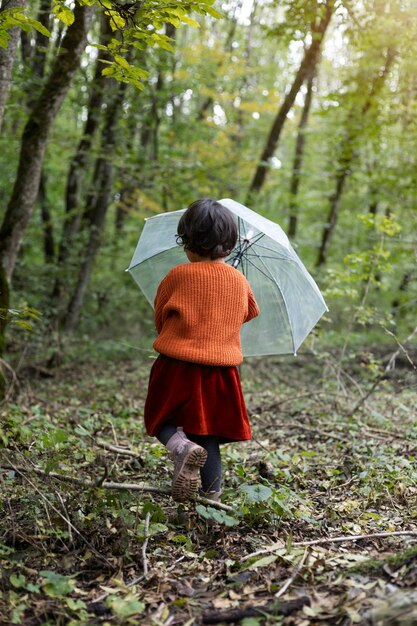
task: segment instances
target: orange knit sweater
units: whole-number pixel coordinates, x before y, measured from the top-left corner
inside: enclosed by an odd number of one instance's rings
[[[159,335],[153,344],[156,351],[167,356],[186,361],[209,365],[224,366],[238,366],[243,360],[240,341],[240,331],[242,324],[259,315],[259,309],[248,282],[241,272],[223,262],[204,262],[185,263],[174,267],[160,283],[155,300],[155,325]]]

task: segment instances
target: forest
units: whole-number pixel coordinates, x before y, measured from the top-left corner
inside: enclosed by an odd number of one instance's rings
[[[193,626],[202,624],[411,626],[417,623],[417,470],[415,462],[417,443],[417,6],[415,0],[47,0],[0,0],[0,624]],[[155,334],[152,308],[126,271],[147,218],[187,207],[193,200],[231,198],[281,226],[320,289],[329,309],[294,354],[248,357],[239,369],[254,439],[222,446],[224,473],[221,503],[200,496],[184,504],[173,501],[169,491],[171,468],[164,446],[144,432],[143,415]]]

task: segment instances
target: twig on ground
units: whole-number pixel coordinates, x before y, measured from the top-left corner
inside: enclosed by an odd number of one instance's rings
[[[115,445],[118,447],[119,444],[118,443],[117,435],[113,422],[110,422],[111,427],[113,436],[114,438]]]
[[[80,538],[91,551],[93,553],[113,571],[115,571],[114,565],[94,547],[74,525],[74,524],[61,513],[38,488],[25,474],[25,471],[10,463],[8,469],[12,469],[24,479],[39,495],[46,504],[58,515],[63,519],[66,523]]]
[[[48,473],[36,467],[32,467],[28,469],[20,467],[16,468],[14,465],[1,463],[0,468],[17,471],[20,475],[32,471],[38,475],[87,488],[97,488],[96,481],[72,477],[52,472]],[[143,483],[126,483],[108,482],[104,481],[100,486],[101,489],[107,489],[131,491],[136,491],[152,493],[163,495],[171,495],[171,490],[168,488],[157,487]],[[220,502],[213,501],[198,495],[194,500],[200,503],[229,512],[235,512],[235,508]]]
[[[143,574],[146,579],[148,576],[148,561],[146,552],[149,539],[149,530],[150,516],[150,512],[147,512],[145,520],[144,531],[144,541],[142,547]]]
[[[403,531],[398,531],[374,533],[356,535],[352,535],[333,537],[324,538],[303,542],[295,542],[291,545],[298,546],[307,546],[331,543],[341,543],[347,541],[355,541],[364,539],[383,538],[388,538],[398,536],[408,536],[417,537],[417,530],[405,530]]]
[[[55,489],[54,490],[55,494],[59,500],[66,516],[69,518],[68,512],[65,505],[64,501],[59,491]],[[68,536],[69,540],[72,544],[73,538],[71,524],[68,524]]]
[[[308,556],[308,549],[306,549],[302,558],[300,562],[296,566],[292,574],[285,583],[278,591],[275,595],[276,599],[277,598],[281,597],[287,590],[295,580],[303,568]]]
[[[95,441],[96,445],[102,448],[115,453],[123,456],[127,456],[136,458],[140,458],[140,455],[128,448],[124,448],[120,446],[117,446],[100,441]]]
[[[398,536],[406,536],[417,537],[417,530],[406,530],[402,531],[398,531],[374,533],[366,534],[331,537],[325,537],[313,540],[302,542],[293,542],[291,546],[298,547],[307,547],[315,545],[335,543],[341,543],[351,541],[356,541],[365,539],[382,538],[388,538]],[[282,550],[284,546],[283,542],[277,542],[266,548],[259,550],[247,555],[241,559],[241,563],[250,559],[261,555],[273,553],[277,550]]]
[[[89,603],[89,606],[103,602],[111,593],[110,591],[109,591],[102,594],[93,600]],[[143,573],[141,576],[134,579],[124,587],[129,588],[130,588],[134,586],[146,578],[145,577]]]

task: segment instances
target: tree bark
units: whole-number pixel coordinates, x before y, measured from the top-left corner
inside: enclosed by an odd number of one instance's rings
[[[74,238],[79,229],[82,217],[81,204],[81,193],[87,171],[87,165],[90,157],[92,144],[101,120],[104,90],[107,79],[102,73],[103,65],[102,61],[110,58],[108,50],[99,51],[92,86],[89,98],[87,118],[84,128],[83,133],[69,167],[66,188],[66,194],[65,215],[57,257],[58,270],[62,272],[69,257]],[[103,14],[101,24],[101,31],[100,44],[105,46],[109,43],[111,36],[110,20]],[[63,276],[58,273],[51,296],[53,302],[59,301],[63,295]]]
[[[256,12],[258,8],[258,0],[254,0],[249,18],[249,24],[247,29],[246,44],[243,54],[245,61],[246,73],[242,78],[241,84],[239,90],[242,100],[244,99],[244,95],[248,90],[250,84],[251,68],[251,56],[253,44],[252,42]],[[237,116],[237,129],[236,134],[232,137],[237,147],[239,146],[243,136],[244,122],[244,113],[241,107],[239,105]]]
[[[116,142],[116,129],[119,116],[122,110],[122,104],[126,87],[126,83],[119,83],[116,88],[115,81],[110,82],[108,78],[109,84],[116,92],[108,107],[102,134],[101,155],[97,160],[90,199],[85,213],[89,223],[89,236],[74,292],[70,302],[64,322],[64,331],[69,332],[74,330],[78,322],[82,308],[86,291],[94,261],[99,248],[106,215],[110,200],[113,177],[113,153]]]
[[[290,238],[296,236],[298,223],[298,194],[301,176],[301,170],[304,156],[305,138],[305,130],[307,126],[312,100],[314,78],[314,74],[311,74],[307,82],[307,92],[305,98],[303,109],[298,128],[292,175],[290,186],[289,219],[288,232]]]
[[[45,71],[47,58],[47,53],[50,42],[50,39],[36,30],[33,58],[32,63],[32,70],[35,75],[41,78],[45,75]],[[51,25],[52,19],[51,14],[52,4],[51,0],[41,0],[38,12],[37,19],[43,26],[49,30],[51,30]]]
[[[376,96],[383,86],[390,68],[395,58],[395,52],[390,48],[388,48],[383,69],[377,74],[367,97],[359,112],[359,117],[351,113],[349,117],[350,119],[345,139],[341,147],[341,155],[337,172],[334,191],[330,199],[328,215],[323,229],[321,242],[316,263],[317,268],[324,265],[327,260],[329,246],[338,220],[339,208],[346,182],[351,172],[352,165],[355,155],[355,143],[363,127],[363,121],[374,101]]]
[[[49,207],[46,190],[46,176],[43,169],[41,176],[38,195],[38,199],[40,204],[43,229],[43,242],[45,263],[50,263],[54,261],[55,255],[55,247],[53,229],[52,218]]]
[[[18,27],[12,27],[9,31],[10,39],[7,48],[0,48],[0,131],[1,131],[3,120],[4,120],[6,104],[11,85],[12,74],[14,62],[16,55],[19,40],[20,28]],[[0,11],[16,8],[26,8],[27,0],[3,0]]]
[[[312,33],[312,42],[309,48],[306,50],[302,61],[289,91],[285,97],[270,130],[266,143],[249,189],[249,199],[252,194],[260,191],[264,183],[269,167],[269,160],[273,155],[277,147],[281,133],[285,123],[287,115],[290,110],[301,87],[307,76],[313,73],[317,64],[322,43],[334,10],[334,0],[327,0],[322,17],[314,26]]]
[[[9,283],[5,271],[0,264],[0,401],[5,397],[6,389],[6,378],[2,362],[5,352],[5,343],[7,320],[9,305]]]
[[[73,25],[69,27],[63,40],[61,49],[56,59],[50,75],[30,115],[23,132],[17,176],[9,203],[0,230],[0,262],[6,273],[7,279],[10,283],[24,234],[33,212],[33,208],[37,197],[43,161],[49,133],[53,122],[69,88],[73,77],[79,65],[81,56],[86,44],[86,39],[92,13],[92,7],[76,5],[74,12],[75,19]]]

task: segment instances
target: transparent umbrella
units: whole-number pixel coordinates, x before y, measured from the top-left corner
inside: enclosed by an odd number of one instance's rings
[[[236,246],[226,261],[246,276],[253,291],[261,312],[258,317],[243,325],[241,333],[242,350],[245,356],[254,356],[296,353],[299,347],[324,313],[328,310],[325,302],[315,282],[291,246],[287,237],[279,225],[267,219],[232,199],[221,199],[220,203],[231,211],[236,218],[238,229],[238,240]],[[132,275],[152,307],[159,282],[174,265],[186,262],[183,249],[176,244],[177,225],[185,209],[156,215],[147,219],[127,271]]]

